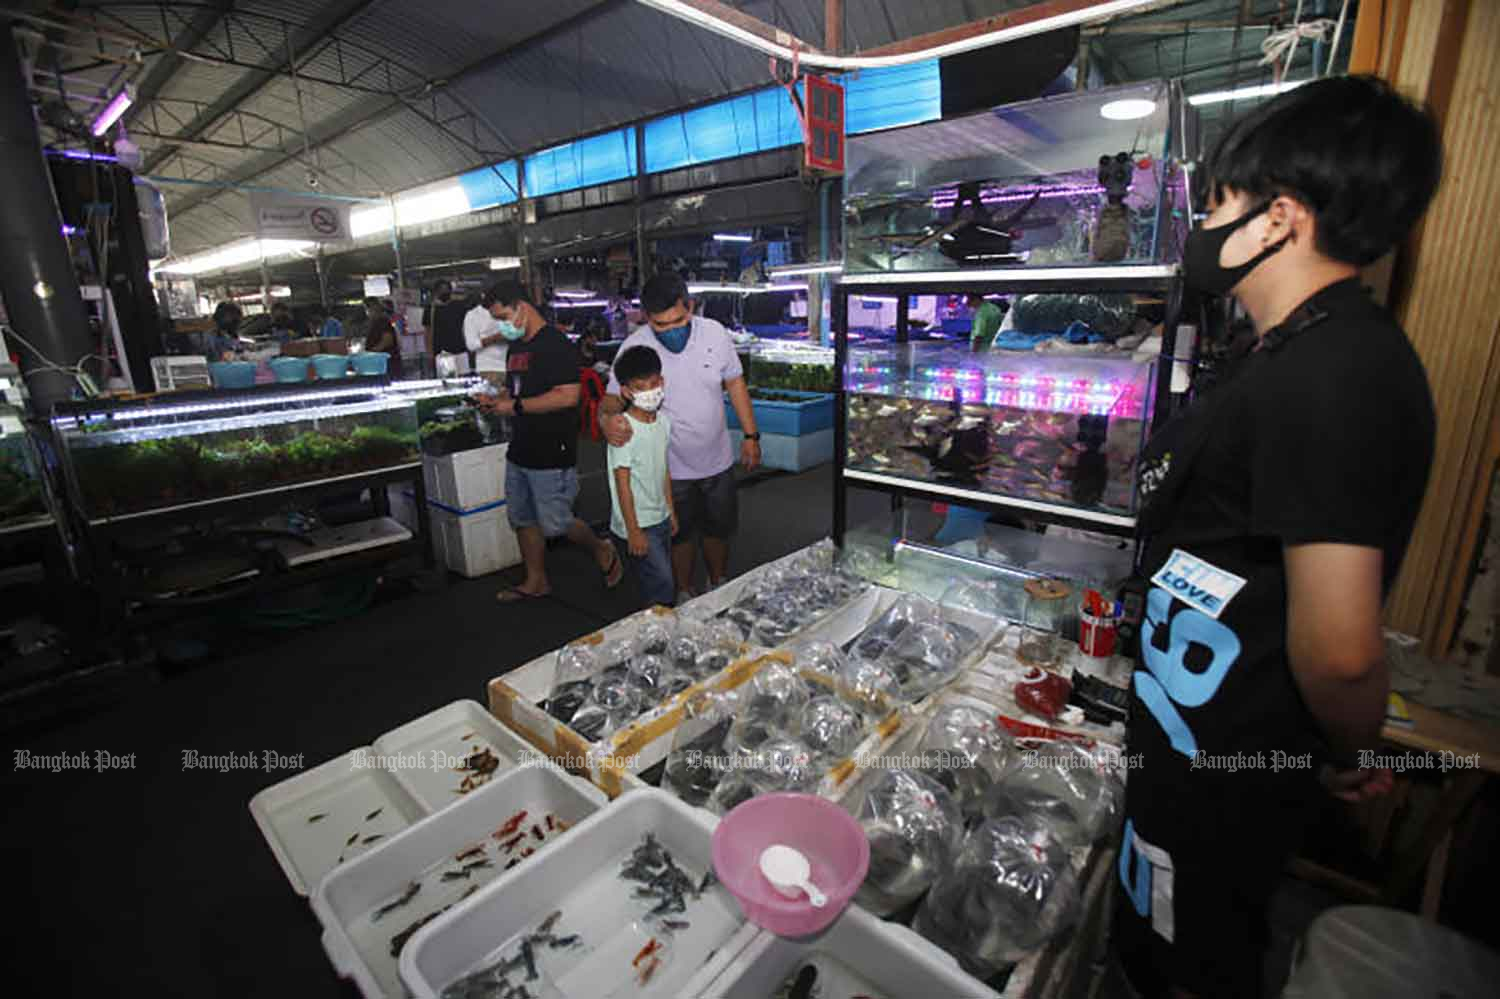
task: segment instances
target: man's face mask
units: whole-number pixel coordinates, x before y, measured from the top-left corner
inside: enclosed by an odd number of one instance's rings
[[[1184,248],[1183,263],[1185,284],[1190,288],[1206,294],[1220,296],[1228,294],[1259,265],[1286,245],[1290,235],[1264,249],[1246,262],[1234,267],[1224,267],[1220,262],[1222,249],[1233,234],[1270,209],[1271,202],[1267,201],[1248,210],[1232,222],[1213,228],[1197,228],[1188,234]]]

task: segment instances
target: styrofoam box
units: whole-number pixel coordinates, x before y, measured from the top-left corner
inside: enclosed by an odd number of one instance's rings
[[[465,512],[505,499],[506,457],[509,444],[503,443],[437,457],[423,457],[423,472],[429,501],[459,512]]]
[[[634,791],[582,822],[554,848],[507,873],[419,930],[400,954],[400,977],[416,999],[433,999],[450,983],[514,953],[521,939],[555,911],[561,912],[553,934],[582,936],[580,949],[537,948],[536,960],[543,978],[526,984],[531,994],[566,999],[592,999],[624,993],[655,998],[699,995],[688,990],[690,979],[714,980],[757,935],[756,927],[744,921],[736,902],[720,884],[709,889],[678,917],[690,927],[670,934],[662,964],[645,987],[635,987],[632,958],[663,929],[644,920],[652,902],[632,897],[637,884],[619,877],[620,867],[650,831],[695,882],[711,867],[711,838],[717,819],[657,789]]]
[[[778,994],[779,987],[809,962],[818,970],[816,982],[822,996],[863,996],[902,999],[924,996],[987,999],[998,994],[960,969],[953,958],[906,927],[880,920],[853,904],[827,930],[813,939],[788,940],[762,930],[716,979],[699,974],[684,991],[687,995],[720,999],[759,999]]]
[[[463,778],[451,769],[432,769],[433,759],[463,755],[486,746],[501,760],[501,771],[511,769],[534,754],[529,745],[494,719],[476,702],[466,699],[445,706],[378,738],[373,746],[359,748],[263,790],[253,796],[248,807],[296,893],[305,896],[328,871],[363,854],[426,815],[461,800],[457,790]]]
[[[483,576],[519,564],[522,560],[518,539],[508,520],[504,505],[469,513],[457,514],[435,506],[428,507],[436,556],[447,568],[468,578]]]
[[[500,877],[510,856],[519,857],[521,845],[508,855],[491,834],[520,810],[528,813],[520,829],[525,845],[538,851],[522,863],[530,864],[572,832],[546,831],[546,817],[550,815],[573,827],[606,804],[602,791],[546,762],[508,771],[448,809],[425,818],[356,859],[334,869],[323,878],[311,898],[312,907],[323,927],[323,945],[337,972],[352,980],[366,999],[404,996],[396,958],[390,954],[391,939],[417,921],[461,900],[466,892]],[[472,871],[469,878],[442,881],[442,873],[479,859],[478,855],[457,863],[454,856],[478,845],[484,848],[483,858],[494,866]],[[376,909],[401,894],[413,881],[421,886],[410,903],[378,920],[371,918]],[[541,842],[528,832],[534,823],[543,834]]]
[[[761,441],[762,465],[767,468],[792,472],[800,472],[831,462],[833,458],[834,432],[831,428],[797,435],[763,433]],[[734,429],[731,433],[733,451],[737,455],[743,438],[743,432]]]

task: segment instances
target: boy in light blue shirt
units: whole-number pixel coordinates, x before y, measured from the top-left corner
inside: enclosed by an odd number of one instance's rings
[[[670,556],[672,541],[678,530],[667,457],[671,425],[667,415],[658,412],[664,399],[662,367],[659,355],[650,347],[636,346],[621,353],[614,368],[633,433],[624,446],[609,446],[607,459],[612,502],[611,531],[639,585],[645,604],[671,606],[676,592]]]

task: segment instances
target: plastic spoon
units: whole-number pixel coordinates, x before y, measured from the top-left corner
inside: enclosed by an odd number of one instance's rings
[[[810,882],[810,865],[806,857],[799,851],[785,845],[773,845],[766,848],[760,856],[759,865],[762,874],[778,892],[789,898],[795,898],[804,892],[813,908],[823,908],[828,900],[823,892]]]

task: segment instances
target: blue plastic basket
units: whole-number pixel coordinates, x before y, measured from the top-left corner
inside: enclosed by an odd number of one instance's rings
[[[390,356],[382,352],[366,352],[352,355],[350,358],[356,375],[383,375],[387,373]]]
[[[277,357],[269,360],[268,364],[277,383],[299,383],[309,381],[309,359],[305,357]]]
[[[232,362],[213,362],[209,364],[210,377],[215,387],[222,389],[232,389],[249,388],[255,386],[257,364],[253,362],[234,361]]]
[[[312,361],[317,377],[321,380],[346,378],[348,374],[348,357],[343,355],[320,354],[312,356]]]

